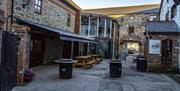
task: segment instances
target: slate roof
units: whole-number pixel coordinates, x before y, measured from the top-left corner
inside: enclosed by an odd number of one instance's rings
[[[147,22],[146,30],[149,32],[165,32],[169,33],[172,32],[176,32],[180,33],[180,29],[176,23],[174,22],[176,21],[154,21],[152,22]]]
[[[135,14],[158,14],[159,13],[159,9],[161,8],[152,8],[154,9],[149,9],[136,12],[132,13]]]
[[[174,0],[175,4],[178,5],[180,4],[180,0]]]
[[[118,7],[105,8],[93,9],[89,9],[83,10],[83,12],[88,13],[93,13],[105,15],[117,15],[128,14],[137,12],[151,9],[158,8],[161,6],[158,4],[149,4],[151,5],[146,5],[132,6]]]

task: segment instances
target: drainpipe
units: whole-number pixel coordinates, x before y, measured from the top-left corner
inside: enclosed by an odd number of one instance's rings
[[[6,32],[8,29],[9,25],[9,21],[8,21],[10,17],[11,19],[11,26],[13,24],[13,20],[14,8],[13,10],[14,6],[14,0],[12,0],[11,7],[11,15],[9,15],[6,19]]]
[[[14,6],[14,0],[12,0],[11,7],[11,24],[13,24],[13,20],[14,8],[13,10]]]

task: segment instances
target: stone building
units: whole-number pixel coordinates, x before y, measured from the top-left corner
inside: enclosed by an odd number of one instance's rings
[[[53,63],[55,59],[66,58],[74,58],[74,57],[79,55],[79,43],[90,43],[95,41],[91,38],[90,38],[83,36],[78,35],[79,29],[78,30],[79,22],[78,17],[80,17],[79,13],[80,13],[81,9],[74,3],[70,0],[15,0],[1,0],[0,2],[0,6],[6,13],[6,17],[10,16],[9,17],[8,21],[7,26],[8,31],[12,31],[13,32],[19,36],[19,50],[18,54],[17,71],[17,80],[19,84],[23,84],[23,71],[27,68],[40,65]],[[14,1],[13,3],[10,1]]]
[[[150,21],[157,20],[158,18],[158,16],[159,8],[154,8],[146,10],[145,10],[132,13],[128,14],[125,15],[119,18],[118,19],[119,24],[121,25],[120,30],[120,45],[119,45],[121,49],[120,50],[121,52],[132,53],[143,53],[144,51],[144,35],[146,23],[146,21]]]
[[[104,15],[89,13],[82,12],[81,15],[80,33],[80,35],[87,36],[91,38],[95,38],[96,41],[98,41],[98,43],[94,52],[96,51],[98,53],[102,52],[103,55],[104,53],[104,58],[115,58],[116,53],[118,49],[117,47],[118,43],[119,33],[118,34],[119,29],[119,25],[116,20],[105,15]]]
[[[136,6],[118,7],[108,8],[96,9],[84,10],[84,12],[93,13],[101,14],[106,15],[113,18],[117,20],[117,21],[120,26],[119,31],[119,47],[118,51],[120,52],[124,52],[128,53],[128,51],[136,52],[140,52],[143,53],[144,51],[144,36],[146,21],[149,20],[151,21],[157,19],[155,20],[159,19],[158,15],[159,9],[159,5],[157,4],[153,4],[151,5],[142,5]]]
[[[161,4],[160,13],[160,21],[152,21],[147,23],[147,28],[146,26],[147,33],[147,37],[149,44],[148,42],[147,48],[148,50],[146,56],[147,56],[148,64],[148,70],[151,71],[173,71],[178,68],[180,62],[179,53],[180,48],[179,47],[180,43],[179,41],[180,37],[179,36],[180,28],[179,24],[180,18],[179,20],[180,14],[180,1],[178,0],[162,0]]]

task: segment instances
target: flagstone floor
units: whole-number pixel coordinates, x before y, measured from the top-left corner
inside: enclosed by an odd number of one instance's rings
[[[109,68],[108,70],[109,65],[107,60],[105,60],[101,63],[97,65],[95,65],[90,69],[85,69],[87,70],[81,69],[74,69],[73,74],[73,78],[71,79],[59,79],[58,76],[58,65],[49,65],[41,66],[33,68],[36,74],[34,81],[31,82],[24,86],[19,86],[15,87],[12,91],[180,91],[180,85],[178,84],[170,78],[163,74],[143,73],[137,72],[135,69],[136,64],[133,64],[132,60],[133,56],[129,56],[126,62],[123,62],[123,71],[122,78],[113,78],[109,77]]]

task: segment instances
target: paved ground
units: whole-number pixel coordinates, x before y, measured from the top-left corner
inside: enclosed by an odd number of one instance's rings
[[[81,69],[75,69],[73,73],[73,78],[64,80],[58,78],[58,65],[51,65],[38,67],[34,68],[36,75],[35,80],[25,86],[19,86],[15,87],[12,91],[180,91],[180,87],[178,84],[168,77],[162,74],[141,73],[135,71],[135,64],[132,63],[132,56],[130,56],[126,59],[129,61],[123,62],[123,73],[122,78],[110,78],[109,75],[109,71],[108,69],[109,65],[107,61],[108,60],[103,61],[102,63],[98,65],[94,65],[94,67],[90,69],[85,70]]]

